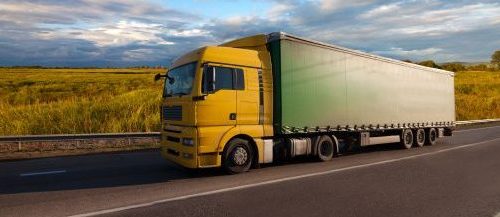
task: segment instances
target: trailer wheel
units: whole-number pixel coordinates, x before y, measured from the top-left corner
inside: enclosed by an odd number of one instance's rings
[[[413,140],[413,135],[412,130],[408,129],[404,129],[401,136],[401,144],[402,148],[406,149],[410,149],[412,147],[414,139]]]
[[[322,135],[318,140],[316,148],[317,148],[317,156],[320,161],[329,161],[332,159],[334,152],[334,145],[333,141],[331,137],[326,135]]]
[[[414,140],[414,145],[417,147],[422,147],[424,144],[426,139],[425,136],[425,130],[423,129],[418,129],[415,131]]]
[[[428,145],[434,145],[436,143],[437,137],[437,132],[435,128],[431,128],[429,129],[428,129],[427,133],[426,140],[425,144]]]
[[[223,160],[222,164],[225,171],[230,174],[235,174],[245,172],[249,170],[252,164],[253,158],[253,151],[248,141],[243,139],[236,138],[229,141],[226,149],[223,153]]]

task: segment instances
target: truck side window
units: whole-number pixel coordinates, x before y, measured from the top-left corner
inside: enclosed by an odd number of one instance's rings
[[[222,90],[220,89],[230,90],[234,89],[233,78],[233,70],[232,68],[220,67],[215,67],[215,90],[213,91]]]
[[[236,68],[222,67],[214,66],[210,66],[205,69],[203,76],[204,76],[202,83],[202,89],[203,93],[207,93],[210,88],[210,83],[213,79],[215,82],[214,88],[213,92],[220,90],[244,90],[244,74],[242,69]],[[213,71],[215,67],[215,79],[211,77],[213,77]]]
[[[242,69],[234,69],[234,89],[237,90],[243,90],[245,89],[244,84],[244,74]]]

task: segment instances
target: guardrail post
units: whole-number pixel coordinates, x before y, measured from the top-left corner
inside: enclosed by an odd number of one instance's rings
[[[22,142],[20,141],[18,141],[18,151],[21,151],[22,149]]]

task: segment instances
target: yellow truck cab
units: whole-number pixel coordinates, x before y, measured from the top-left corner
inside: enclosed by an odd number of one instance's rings
[[[229,171],[234,173],[246,170],[251,166],[264,161],[263,156],[263,137],[272,135],[272,109],[271,105],[272,96],[272,81],[270,69],[270,58],[266,48],[266,35],[260,35],[238,40],[218,46],[209,46],[200,48],[186,54],[176,60],[166,75],[162,109],[162,119],[161,150],[162,156],[169,160],[189,168],[196,168],[217,167],[224,163]],[[223,153],[233,153],[232,160],[228,162],[223,160]]]
[[[435,144],[438,137],[451,136],[455,125],[454,73],[421,66],[277,32],[246,37],[216,46],[206,46],[190,52],[175,60],[167,73],[156,78],[164,77],[163,102],[161,112],[161,153],[164,158],[188,168],[222,167],[229,173],[243,172],[259,164],[285,160],[298,156],[312,156],[324,162],[354,146],[364,146],[388,143],[398,143],[405,149]]]

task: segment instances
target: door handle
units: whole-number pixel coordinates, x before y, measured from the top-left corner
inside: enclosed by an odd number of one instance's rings
[[[236,120],[236,113],[230,113],[229,118],[231,120]]]

